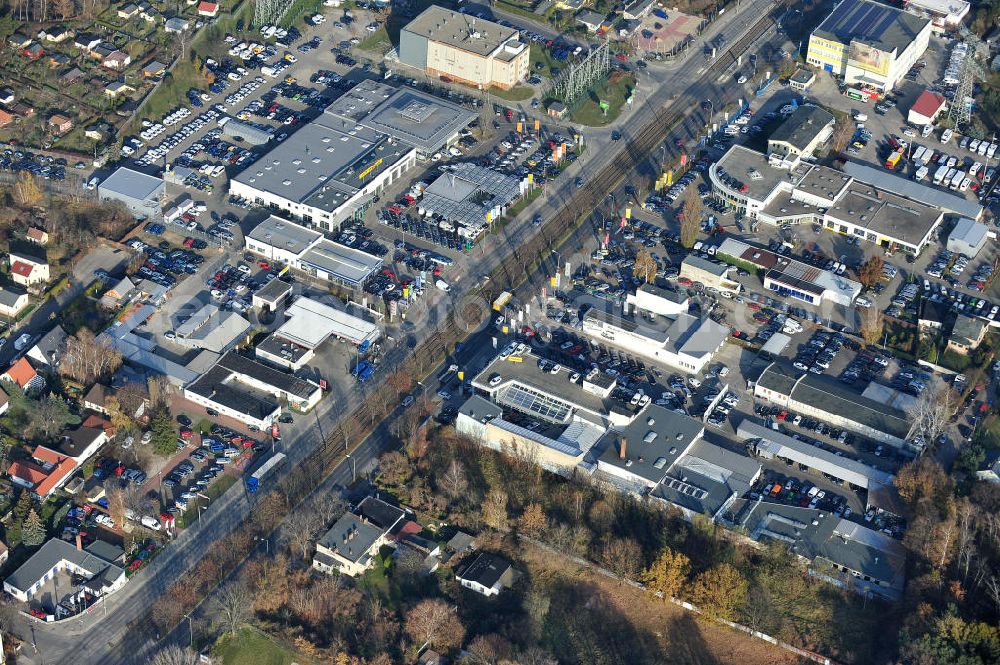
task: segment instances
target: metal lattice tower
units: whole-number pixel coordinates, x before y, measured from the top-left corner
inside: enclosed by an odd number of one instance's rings
[[[257,27],[267,25],[276,25],[285,13],[289,10],[293,3],[293,0],[255,0],[253,25]]]
[[[968,50],[962,62],[959,77],[959,82],[955,90],[955,94],[949,107],[948,117],[956,128],[963,127],[969,123],[971,118],[973,87],[977,78],[982,78],[983,74],[978,61],[982,44],[976,35],[962,25],[959,32]]]
[[[582,61],[573,63],[552,83],[551,94],[568,105],[575,99],[584,94],[593,87],[604,80],[611,68],[609,38],[605,37],[604,43],[597,47]]]

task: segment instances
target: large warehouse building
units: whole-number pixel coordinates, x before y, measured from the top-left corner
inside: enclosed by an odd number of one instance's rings
[[[869,0],[843,0],[810,36],[807,58],[808,63],[844,78],[845,83],[882,91],[892,90],[927,49],[932,27],[931,21],[906,12],[900,9]]]
[[[445,148],[458,140],[459,134],[477,115],[473,112],[441,99],[407,88],[401,89],[366,79],[331,103],[318,118],[305,125],[230,181],[230,192],[258,204],[285,211],[289,216],[328,231],[337,231],[345,221],[360,217],[386,187],[415,165],[418,158]]]
[[[124,167],[120,167],[106,179],[98,185],[98,193],[101,201],[117,201],[123,203],[137,219],[151,219],[159,217],[163,200],[165,195],[165,183],[163,179]]]
[[[421,70],[430,75],[442,77],[481,89],[492,87],[510,89],[526,78],[530,67],[530,50],[527,44],[521,41],[518,30],[444,8],[432,5],[403,28],[400,33],[399,56],[403,63]]]

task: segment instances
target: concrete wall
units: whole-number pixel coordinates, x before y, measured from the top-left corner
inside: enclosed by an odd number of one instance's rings
[[[404,29],[400,31],[399,56],[402,63],[422,70],[427,68],[427,38]]]

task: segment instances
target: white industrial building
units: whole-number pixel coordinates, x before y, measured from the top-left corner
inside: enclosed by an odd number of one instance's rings
[[[257,358],[294,370],[300,369],[314,357],[316,349],[332,337],[365,349],[379,339],[380,333],[378,326],[373,323],[312,299],[300,297],[283,312],[288,319],[273,333],[260,343],[255,350]]]
[[[970,2],[963,0],[906,0],[905,7],[908,11],[931,20],[934,29],[939,31],[954,28],[960,25],[970,10]]]
[[[690,305],[690,299],[686,292],[666,289],[653,284],[646,283],[639,286],[634,294],[630,293],[625,297],[627,305],[643,311],[666,317],[672,317],[682,313],[687,313]]]
[[[307,225],[330,231],[337,231],[344,222],[361,216],[386,186],[399,179],[403,173],[415,165],[419,156],[429,155],[457,141],[460,131],[475,119],[476,114],[452,103],[409,88],[398,89],[377,81],[364,80],[329,105],[320,116],[303,126],[230,181],[230,193],[286,213]]]
[[[220,354],[232,349],[248,336],[252,328],[251,323],[236,312],[220,310],[218,306],[210,303],[205,305],[175,329],[174,343],[187,348],[206,350]]]
[[[674,369],[690,373],[700,373],[723,345],[730,332],[728,328],[708,318],[700,318],[684,313],[678,313],[672,319],[639,311],[634,314],[614,313],[591,307],[583,317],[582,331],[593,340],[632,353]]]
[[[882,247],[919,254],[933,239],[945,213],[963,214],[977,219],[981,214],[982,208],[953,195],[849,161],[842,171],[802,161],[791,162],[779,156],[768,156],[741,146],[733,146],[719,161],[709,167],[709,177],[715,196],[727,202],[751,219],[774,225],[793,224],[817,224],[828,230],[870,242]]]
[[[165,183],[163,179],[153,176],[125,167],[120,167],[97,186],[100,201],[117,201],[123,203],[137,219],[152,219],[160,216],[162,203],[165,195]]]
[[[296,270],[305,272],[319,279],[338,283],[355,288],[360,287],[383,266],[383,262],[379,258],[328,239],[320,232],[271,215],[244,237],[247,250],[271,260],[285,264]]]
[[[203,375],[185,387],[184,394],[186,399],[244,423],[264,430],[276,421],[281,412],[282,406],[302,412],[308,411],[318,403],[322,395],[319,385],[284,372],[241,355],[231,350]]]

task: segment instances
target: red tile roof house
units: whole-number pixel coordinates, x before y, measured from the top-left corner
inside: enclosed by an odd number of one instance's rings
[[[926,90],[917,98],[909,111],[907,117],[908,122],[917,126],[922,126],[933,123],[941,112],[947,107],[947,102],[946,98],[939,94]]]
[[[206,0],[202,0],[199,4],[197,9],[199,16],[214,17],[218,14],[218,3]]]
[[[45,50],[40,44],[34,43],[27,47],[23,50],[23,54],[27,57],[33,60],[38,58],[45,54]]]
[[[35,284],[47,282],[50,277],[50,269],[48,263],[43,259],[27,255],[26,253],[10,252],[11,270],[11,277],[14,282],[23,286],[31,286]]]
[[[32,490],[37,497],[42,500],[46,499],[66,482],[78,466],[78,462],[73,458],[43,446],[37,446],[32,454],[33,460],[29,462],[16,461],[8,468],[8,474],[14,483]]]
[[[22,357],[0,376],[0,381],[9,381],[19,386],[23,391],[28,392],[34,390],[42,390],[45,386],[45,379],[38,374],[30,363],[26,358]]]

